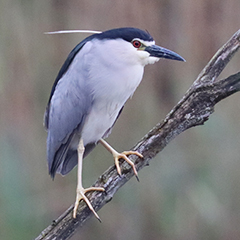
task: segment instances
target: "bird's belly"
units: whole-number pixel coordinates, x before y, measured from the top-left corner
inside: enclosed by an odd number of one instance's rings
[[[94,143],[101,139],[105,134],[108,130],[110,128],[111,128],[115,121],[121,108],[122,108],[122,105],[116,104],[111,104],[107,103],[109,104],[101,104],[97,106],[94,106],[87,117],[83,128],[81,136],[85,145],[89,144],[90,143]]]
[[[125,103],[134,92],[139,84],[142,78],[143,72],[143,68],[141,65],[137,65],[130,68],[124,68],[120,71],[116,66],[109,69],[115,69],[116,71],[109,74],[104,71],[104,67],[101,67],[102,71],[99,72],[97,77],[88,79],[88,84],[89,84],[94,101],[90,112],[86,118],[81,134],[83,141],[85,146],[90,143],[95,143],[101,139],[101,138],[106,137],[106,132],[112,127],[118,116],[119,112],[122,108]]]

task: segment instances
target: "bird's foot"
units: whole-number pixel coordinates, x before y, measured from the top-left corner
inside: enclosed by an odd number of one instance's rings
[[[121,169],[119,163],[119,159],[123,158],[127,163],[129,163],[132,168],[137,179],[139,182],[138,175],[135,165],[127,156],[130,155],[137,155],[139,157],[143,158],[143,155],[136,151],[125,151],[121,153],[119,153],[106,142],[105,140],[101,139],[98,141],[113,155],[118,174],[121,176]]]
[[[119,159],[123,158],[132,168],[137,179],[139,182],[138,175],[135,165],[127,156],[130,155],[137,155],[139,157],[143,158],[143,155],[136,151],[125,151],[121,153],[119,153],[115,151],[113,152],[112,152],[114,159],[118,174],[121,175],[121,169],[119,163]]]
[[[77,211],[80,200],[83,199],[86,203],[89,208],[94,214],[97,219],[101,222],[101,220],[97,213],[95,211],[92,205],[89,200],[85,195],[87,192],[92,191],[105,191],[105,189],[101,187],[92,187],[84,189],[83,187],[77,187],[77,191],[75,204],[73,212],[73,218],[76,218]]]

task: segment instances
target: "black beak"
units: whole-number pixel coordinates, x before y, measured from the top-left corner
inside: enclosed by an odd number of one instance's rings
[[[145,48],[145,52],[146,50],[150,55],[151,56],[161,58],[171,59],[173,60],[184,61],[185,63],[185,59],[181,57],[181,56],[174,52],[165,48],[155,45],[151,45],[153,46],[148,46]]]

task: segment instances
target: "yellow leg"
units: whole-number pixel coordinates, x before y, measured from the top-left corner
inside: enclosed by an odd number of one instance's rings
[[[80,200],[82,199],[85,201],[89,208],[94,214],[99,221],[100,221],[100,219],[98,215],[95,211],[92,205],[88,199],[84,194],[90,191],[105,191],[105,189],[101,187],[92,187],[84,189],[82,186],[82,168],[83,154],[85,149],[84,146],[83,141],[81,138],[78,147],[78,181],[76,193],[76,199],[74,208],[73,213],[73,218],[76,218],[77,211]]]
[[[136,151],[125,151],[121,153],[119,153],[106,142],[105,140],[101,139],[98,141],[110,152],[111,152],[114,158],[114,159],[118,174],[121,175],[121,171],[119,163],[119,159],[123,158],[124,160],[130,164],[133,169],[134,173],[138,180],[138,174],[134,164],[127,156],[133,154],[138,156],[142,158],[144,156]]]

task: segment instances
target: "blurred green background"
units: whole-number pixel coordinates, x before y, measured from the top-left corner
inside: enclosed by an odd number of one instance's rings
[[[73,47],[84,38],[86,34],[44,35],[46,31],[69,29],[82,29],[105,30],[117,27],[131,26],[149,30],[157,44],[177,52],[186,59],[186,63],[164,60],[145,68],[144,79],[131,100],[129,100],[108,141],[113,146],[120,151],[129,149],[158,122],[162,119],[180,99],[212,56],[240,27],[240,0],[177,0],[124,0],[120,1],[100,0],[69,0],[65,1],[49,0],[0,0],[0,236],[0,240],[33,239],[75,201],[76,168],[64,178],[58,175],[53,182],[49,176],[46,163],[45,144],[47,135],[43,127],[43,116],[52,85],[62,64]],[[193,240],[203,239],[208,240],[240,239],[240,107],[239,103],[240,95],[237,93],[218,104],[209,121],[203,126],[191,129],[177,137],[151,162],[149,167],[139,172],[140,184],[134,178],[126,184],[114,197],[112,201],[99,211],[102,225],[94,217],[71,239],[133,239]],[[84,187],[90,186],[103,171],[113,164],[112,156],[99,145],[84,161]],[[240,70],[240,51],[220,76],[225,77]],[[101,157],[103,161],[95,161]]]

